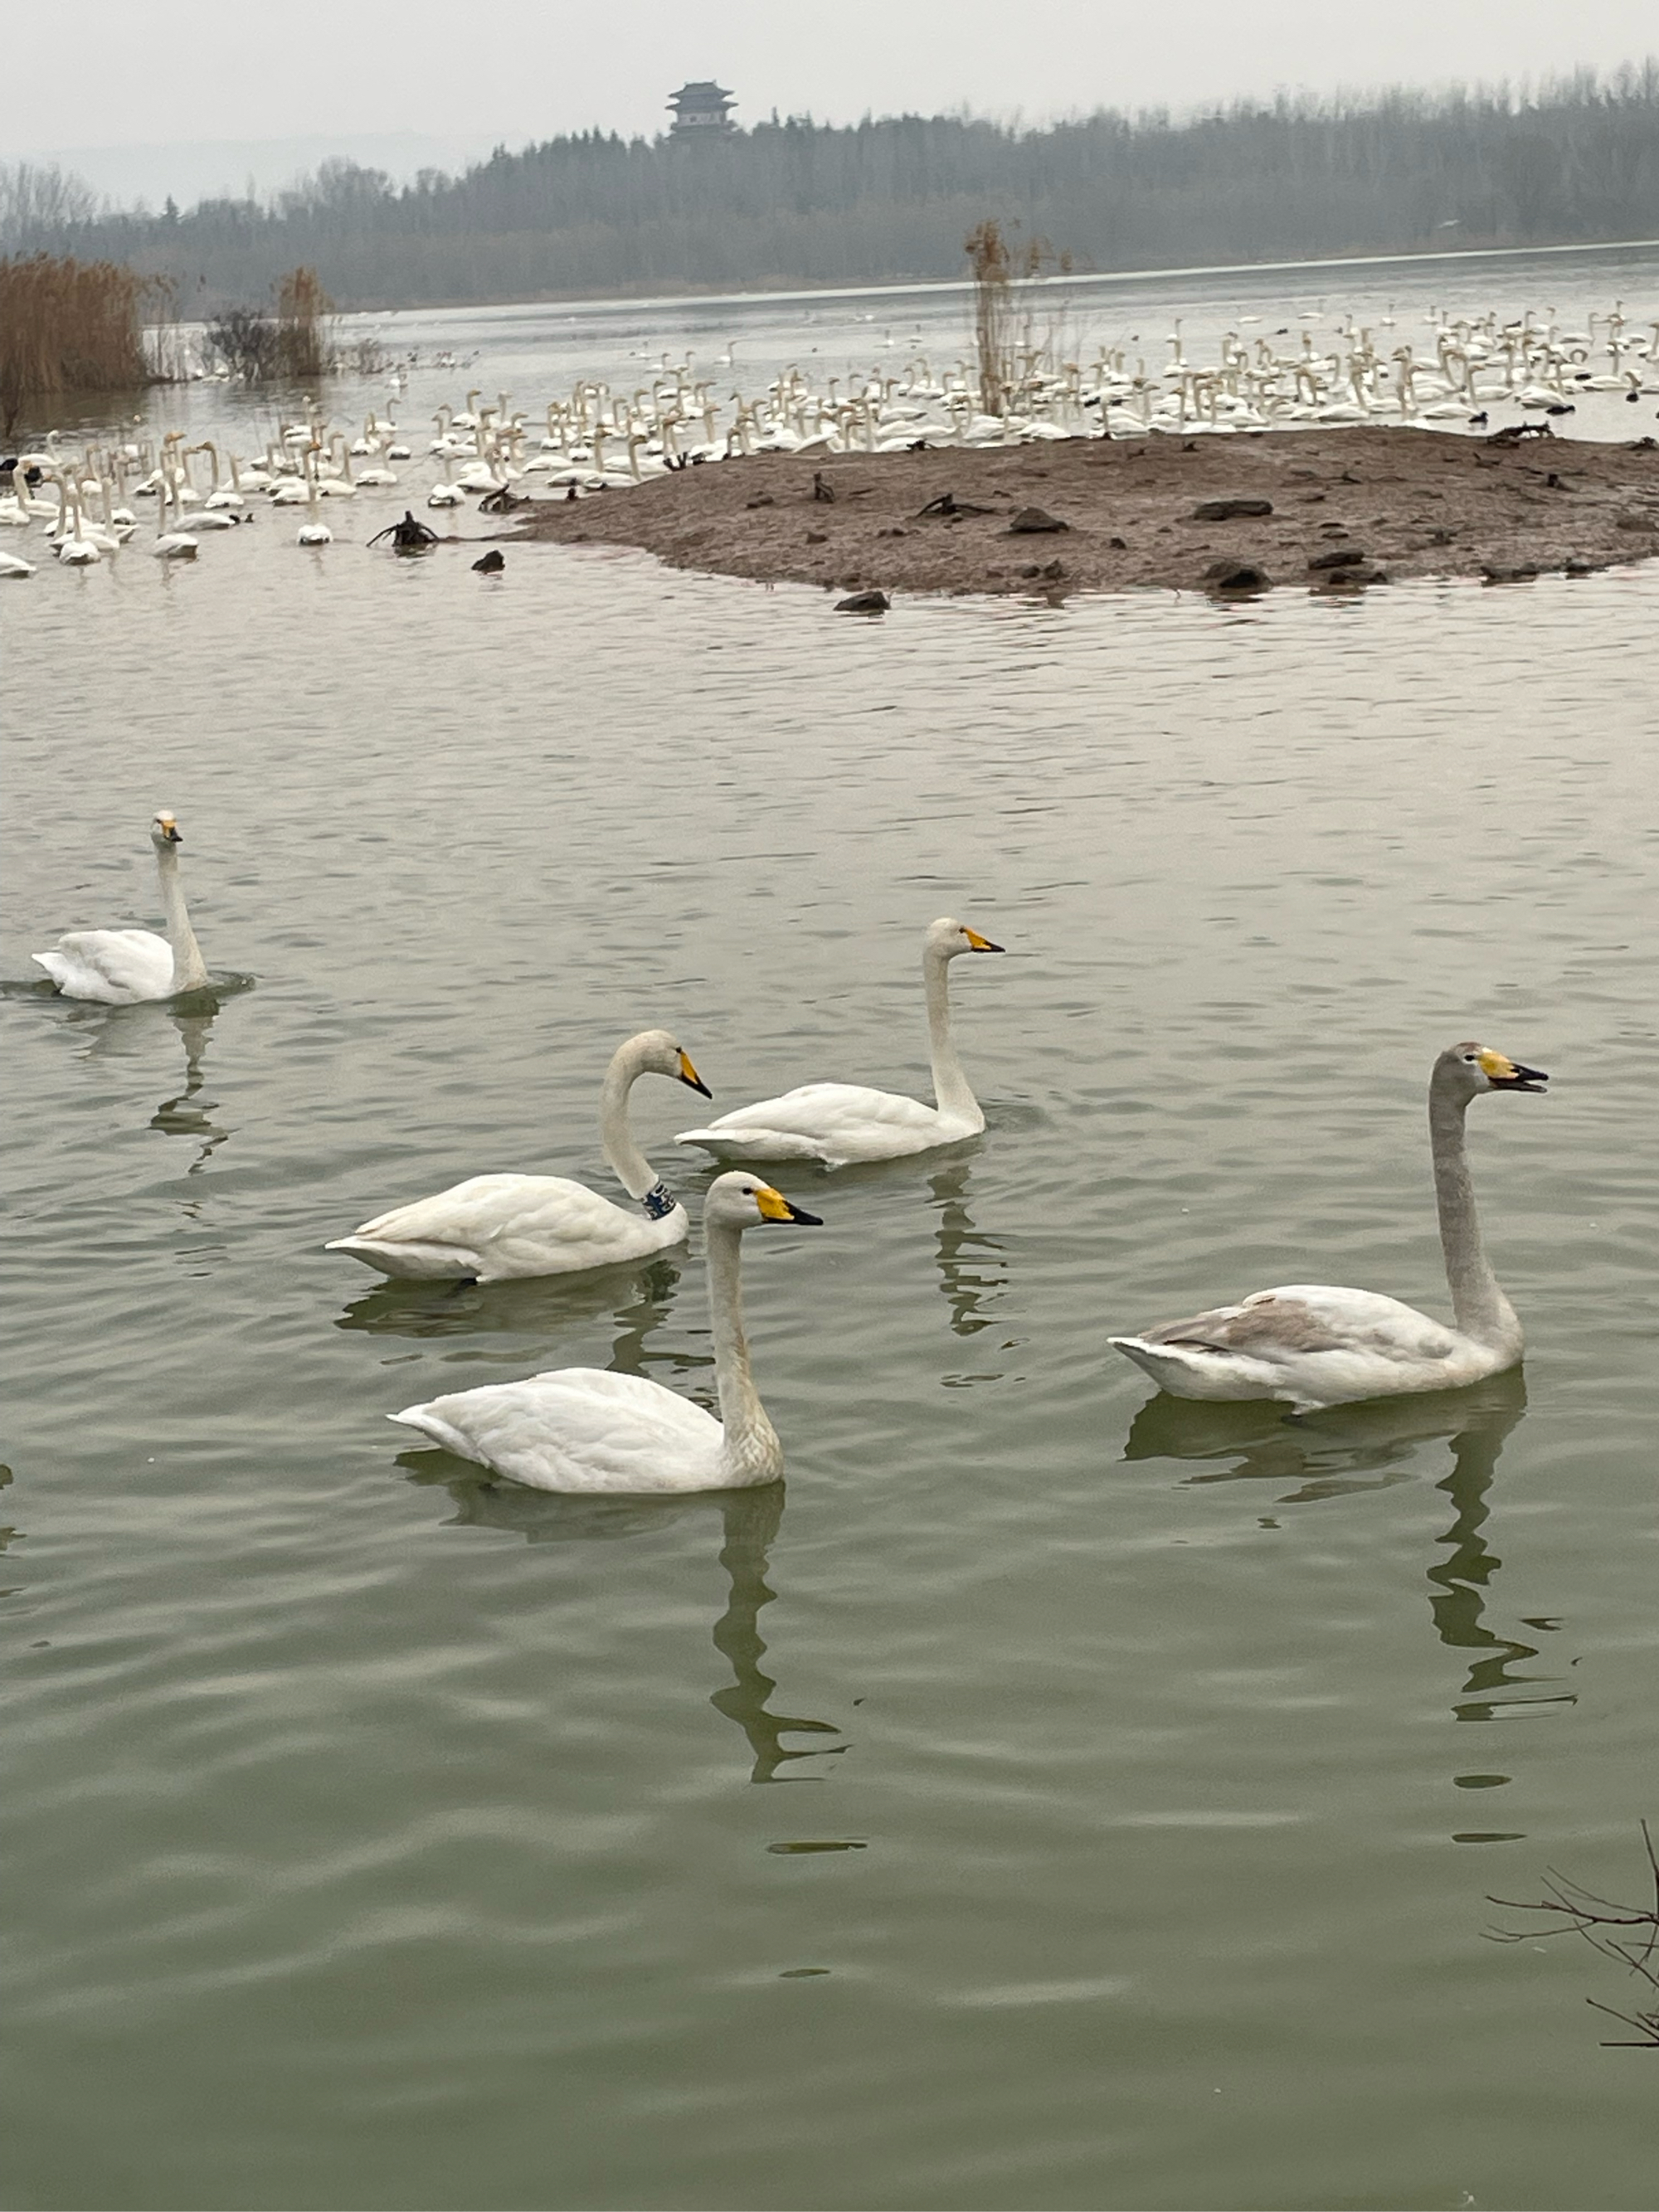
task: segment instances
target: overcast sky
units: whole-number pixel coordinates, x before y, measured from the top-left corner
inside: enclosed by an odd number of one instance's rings
[[[489,0],[474,7],[447,0],[80,0],[68,11],[40,0],[6,0],[6,82],[0,156],[116,145],[337,138],[343,148],[386,134],[422,134],[452,146],[512,145],[590,125],[647,134],[663,127],[665,97],[685,78],[713,76],[738,94],[740,122],[793,112],[842,122],[868,112],[956,109],[1038,120],[1097,106],[1189,106],[1287,88],[1316,89],[1535,78],[1586,63],[1605,70],[1659,48],[1659,14],[1649,0],[1606,0],[1566,8],[1553,0],[1372,0],[1369,6],[1328,0],[1200,0],[1129,8],[1097,0],[903,0],[895,5],[790,8],[763,0]]]

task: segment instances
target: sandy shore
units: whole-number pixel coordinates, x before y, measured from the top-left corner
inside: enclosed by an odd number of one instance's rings
[[[866,456],[762,455],[692,469],[576,501],[540,500],[512,534],[537,540],[640,547],[673,565],[768,581],[798,580],[848,593],[860,591],[1060,594],[1152,586],[1217,591],[1284,585],[1331,591],[1427,575],[1485,576],[1497,582],[1547,570],[1586,573],[1659,552],[1659,448],[1538,437],[1505,447],[1468,434],[1357,427],[1318,431],[1125,441],[1085,440],[1009,448],[946,448]],[[1200,507],[1231,500],[1267,503],[1267,512],[1206,520]],[[1010,526],[1031,508],[1066,527],[1028,534]]]

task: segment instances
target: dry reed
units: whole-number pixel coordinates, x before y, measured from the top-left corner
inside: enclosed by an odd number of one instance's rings
[[[332,303],[325,291],[314,268],[300,266],[285,275],[279,282],[276,346],[278,374],[299,382],[315,382],[327,372],[329,350],[327,323],[333,312]]]
[[[89,263],[43,252],[0,259],[0,427],[9,435],[26,404],[74,390],[105,391],[139,386],[152,380],[143,346],[143,307],[153,283],[126,268],[107,261]]]
[[[974,228],[964,241],[974,286],[974,330],[982,411],[1000,418],[1007,412],[1012,387],[1019,380],[1018,343],[1022,331],[1013,289],[1015,281],[1032,279],[1049,270],[1068,270],[1072,264],[1069,254],[1056,254],[1046,240],[1035,237],[1021,246],[1010,242],[995,219],[987,219]],[[1030,341],[1029,320],[1023,335]]]

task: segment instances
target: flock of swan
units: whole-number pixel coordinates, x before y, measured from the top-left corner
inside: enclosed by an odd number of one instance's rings
[[[1436,1060],[1428,1089],[1431,1141],[1441,1240],[1455,1319],[1449,1326],[1387,1296],[1342,1286],[1298,1283],[1259,1291],[1238,1303],[1109,1340],[1173,1395],[1194,1400],[1281,1400],[1299,1413],[1366,1398],[1462,1387],[1516,1365],[1523,1353],[1522,1328],[1483,1250],[1466,1149],[1466,1110],[1487,1092],[1540,1093],[1547,1076],[1476,1042],[1452,1045]],[[648,1494],[746,1487],[778,1478],[783,1450],[755,1386],[741,1304],[740,1242],[744,1231],[771,1223],[823,1225],[746,1164],[725,1167],[706,1191],[702,1222],[720,1418],[647,1378],[579,1367],[444,1395],[389,1416],[446,1449],[525,1486],[551,1492]],[[635,1082],[653,1073],[710,1096],[684,1047],[665,1030],[631,1036],[614,1054],[600,1091],[600,1129],[605,1157],[629,1206],[564,1176],[484,1174],[382,1213],[328,1245],[389,1276],[480,1281],[571,1274],[648,1256],[689,1237],[690,1218],[632,1139],[627,1109]],[[986,1122],[952,1042],[948,984],[953,961],[1004,949],[958,920],[939,918],[924,933],[922,960],[934,1103],[848,1082],[812,1082],[680,1133],[676,1141],[726,1162],[816,1161],[826,1168],[913,1157],[982,1133]],[[61,995],[117,1006],[173,999],[204,988],[209,975],[190,921],[179,874],[180,829],[166,811],[151,825],[167,928],[71,931],[35,958]]]
[[[1179,318],[1169,336],[1170,359],[1150,366],[1135,337],[1067,359],[1050,338],[1012,340],[990,393],[974,360],[935,366],[920,349],[901,366],[828,376],[790,364],[752,397],[668,355],[630,391],[586,378],[537,413],[514,408],[506,392],[487,404],[480,387],[436,410],[424,453],[440,471],[423,493],[429,509],[458,509],[474,497],[498,513],[538,489],[570,499],[627,489],[676,470],[756,453],[882,453],[921,445],[981,447],[1091,436],[1195,435],[1332,424],[1463,425],[1486,421],[1493,406],[1570,414],[1586,394],[1659,397],[1659,321],[1638,326],[1617,302],[1579,329],[1565,327],[1553,313],[1463,316],[1432,309],[1427,342],[1398,339],[1392,310],[1373,324],[1309,311],[1268,332],[1260,315],[1241,315],[1209,362],[1188,359]],[[0,526],[40,530],[61,566],[91,568],[143,537],[133,499],[155,501],[151,553],[165,560],[194,560],[206,538],[251,519],[259,506],[303,509],[296,542],[314,548],[332,544],[340,501],[398,489],[402,467],[416,458],[412,432],[371,408],[359,427],[337,425],[313,401],[247,454],[173,429],[158,437],[113,434],[70,448],[56,434],[0,470]],[[0,578],[33,574],[27,556],[0,550]]]

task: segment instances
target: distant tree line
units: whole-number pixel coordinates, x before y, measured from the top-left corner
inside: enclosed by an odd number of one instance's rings
[[[1352,102],[1281,98],[1186,118],[1104,112],[1032,131],[961,117],[899,116],[842,127],[778,118],[728,136],[647,140],[586,132],[495,155],[454,178],[432,171],[398,188],[383,173],[338,161],[269,201],[218,199],[160,213],[101,210],[76,182],[21,165],[0,171],[0,249],[72,252],[170,279],[185,316],[269,301],[283,271],[307,265],[341,307],[474,302],[676,289],[883,282],[961,274],[963,237],[988,216],[1054,241],[1080,270],[1304,258],[1434,246],[1513,245],[1659,236],[1659,63],[1650,60],[1603,79],[1585,72],[1522,98],[1500,88],[1427,94],[1398,91]]]

